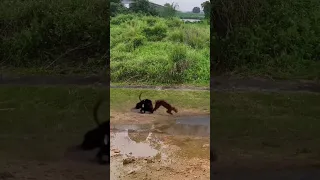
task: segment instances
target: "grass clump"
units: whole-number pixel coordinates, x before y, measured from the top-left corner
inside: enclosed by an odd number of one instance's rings
[[[176,18],[167,19],[158,17],[146,16],[131,14],[121,14],[111,19],[110,37],[111,55],[110,63],[111,79],[114,83],[132,82],[158,84],[167,84],[198,83],[209,84],[210,74],[210,40],[210,33],[209,24],[205,23],[191,24],[185,24],[180,20]]]

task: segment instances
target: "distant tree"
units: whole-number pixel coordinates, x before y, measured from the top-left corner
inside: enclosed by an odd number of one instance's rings
[[[148,0],[133,0],[132,4],[130,4],[129,10],[136,13],[141,13],[154,16],[157,15],[158,15],[158,13],[155,8],[153,8]]]
[[[178,6],[179,8],[178,4],[172,3],[173,4],[165,3],[164,6],[162,13],[162,16],[165,17],[171,17],[175,16],[175,15],[177,11]]]
[[[201,4],[201,5],[205,15],[205,18],[208,19],[210,18],[211,6],[211,5],[210,1],[206,1]]]
[[[200,13],[200,8],[198,7],[194,7],[192,11],[194,13]]]
[[[121,0],[110,0],[110,16],[116,16],[116,14],[123,13],[127,11],[125,7],[121,2]]]

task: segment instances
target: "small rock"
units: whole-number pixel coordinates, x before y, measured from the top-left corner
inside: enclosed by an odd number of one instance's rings
[[[133,158],[125,158],[127,159],[123,159],[123,165],[129,164],[134,162],[136,160]]]
[[[127,173],[130,174],[136,173],[135,172],[135,170],[131,170]]]

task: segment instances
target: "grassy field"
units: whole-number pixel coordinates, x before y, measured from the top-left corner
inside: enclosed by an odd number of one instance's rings
[[[212,98],[211,113],[212,120],[211,125],[211,141],[213,145],[220,152],[221,162],[230,163],[237,162],[237,164],[248,165],[250,161],[258,161],[262,162],[275,161],[280,165],[284,163],[290,164],[290,162],[297,165],[305,164],[310,165],[320,159],[320,135],[319,131],[320,125],[320,115],[319,111],[320,107],[320,94],[296,93],[214,93]]]
[[[164,99],[173,104],[180,109],[188,109],[201,112],[210,112],[210,91],[160,91],[150,90],[116,89],[110,89],[110,106],[111,110],[127,110],[127,111],[131,108],[135,106],[135,105],[139,100],[139,95],[141,92],[143,93],[141,97],[142,99],[146,98],[150,99],[154,101],[158,99]]]
[[[110,60],[111,81],[115,83],[132,83],[165,84],[186,84],[191,83],[204,84],[208,85],[210,77],[210,37],[209,23],[185,24],[177,18],[172,19],[168,19],[129,14],[130,15],[121,15],[121,14],[111,19],[110,36],[111,57]]]

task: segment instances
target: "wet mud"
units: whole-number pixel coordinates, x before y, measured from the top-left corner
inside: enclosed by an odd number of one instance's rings
[[[210,159],[209,151],[210,147],[209,143],[210,127],[207,125],[211,122],[208,116],[196,117],[193,120],[198,119],[198,123],[193,122],[191,118],[181,117],[178,119],[168,122],[164,121],[147,124],[111,124],[111,149],[110,176],[112,180],[141,179],[202,179],[210,179]]]

